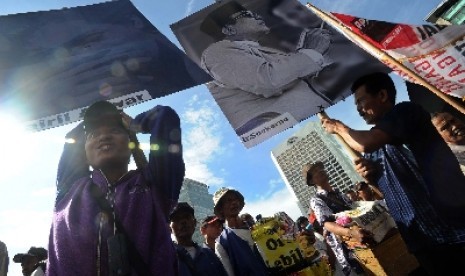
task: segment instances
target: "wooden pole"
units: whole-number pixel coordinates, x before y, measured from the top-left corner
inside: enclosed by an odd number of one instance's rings
[[[334,134],[339,143],[341,144],[348,153],[351,158],[354,159],[358,158],[362,156],[360,152],[356,151],[350,147],[342,137],[338,134]],[[319,113],[318,114],[318,118],[319,116],[320,120],[325,119],[330,119],[326,112],[322,111]]]
[[[387,63],[394,64],[398,69],[404,73],[411,79],[415,80],[415,82],[422,85],[439,97],[447,103],[465,115],[465,107],[450,99],[449,96],[442,92],[434,86],[427,82],[421,77],[391,56],[380,49],[379,49],[367,41],[334,18],[307,2],[307,7],[324,21],[330,23],[330,25],[336,28],[340,31],[350,39],[358,44],[368,52],[373,55],[377,58]]]

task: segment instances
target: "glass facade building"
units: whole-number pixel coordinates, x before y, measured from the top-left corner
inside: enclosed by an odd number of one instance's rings
[[[435,24],[450,25],[450,24],[455,25],[463,25],[465,21],[465,0],[444,0],[432,11],[429,13],[425,19],[427,21]]]
[[[301,171],[304,164],[311,162],[322,161],[328,174],[332,186],[342,191],[350,189],[356,182],[362,180],[356,172],[353,164],[351,160],[338,143],[332,134],[327,134],[322,128],[320,122],[309,122],[285,141],[272,150],[271,154],[272,159],[291,193],[295,196],[297,203],[303,214],[307,214],[309,207],[309,200],[315,193],[315,188],[307,186],[303,179]]]
[[[208,215],[213,215],[213,209],[214,205],[213,200],[213,195],[209,194],[207,185],[191,179],[185,178],[182,185],[178,202],[186,202],[194,208],[196,218],[198,223],[197,224],[196,230],[193,236],[193,240],[201,245],[204,241],[199,229],[201,221]]]

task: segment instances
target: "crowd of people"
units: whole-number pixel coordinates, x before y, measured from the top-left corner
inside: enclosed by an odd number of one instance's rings
[[[251,214],[241,213],[245,204],[245,198],[238,190],[223,187],[213,194],[214,212],[203,219],[198,228],[194,208],[187,203],[178,201],[185,170],[182,154],[180,119],[174,110],[165,106],[157,106],[133,118],[118,110],[113,104],[103,101],[94,103],[86,110],[83,122],[69,132],[57,172],[57,193],[48,249],[31,247],[27,253],[14,255],[13,261],[22,265],[24,275],[194,275],[290,275],[321,262],[327,262],[331,269],[326,276],[337,272],[343,275],[363,275],[367,273],[347,241],[351,241],[369,247],[376,244],[373,233],[363,225],[346,224],[339,221],[337,214],[354,208],[354,201],[383,201],[410,253],[414,255],[420,266],[415,272],[421,275],[447,275],[459,270],[465,257],[465,177],[458,162],[463,162],[465,135],[465,125],[446,113],[429,114],[419,106],[409,102],[395,103],[395,87],[388,74],[374,73],[358,79],[353,85],[356,109],[362,118],[374,127],[369,130],[354,130],[336,119],[322,118],[322,126],[327,132],[340,135],[349,146],[365,155],[354,160],[354,166],[364,181],[358,182],[349,191],[341,191],[331,185],[323,160],[311,160],[301,168],[306,185],[316,188],[316,194],[309,199],[311,212],[293,222],[286,219],[280,222],[280,226],[267,234],[305,236],[305,241],[318,252],[318,258],[303,256],[301,249],[292,250],[272,263],[257,241],[260,229],[270,220],[259,215],[255,219]],[[134,133],[150,133],[150,143],[158,147],[151,151],[147,162],[138,148]],[[3,276],[9,268],[6,246],[2,246],[0,271]],[[282,242],[280,237],[268,240],[267,247],[274,251]],[[205,240],[203,244],[196,244],[192,238],[195,231],[200,231]],[[136,170],[128,171],[128,165],[131,155],[138,160]]]

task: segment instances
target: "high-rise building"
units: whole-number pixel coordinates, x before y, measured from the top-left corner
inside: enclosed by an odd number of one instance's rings
[[[213,214],[213,209],[214,205],[213,200],[213,195],[209,194],[207,185],[191,179],[185,178],[182,185],[178,202],[186,202],[194,208],[196,218],[198,223],[197,224],[196,230],[193,236],[194,241],[200,244],[204,242],[204,238],[202,237],[199,229],[200,223],[206,216]]]
[[[333,188],[337,188],[342,191],[346,191],[352,187],[354,183],[362,180],[356,172],[353,164],[351,160],[338,143],[332,134],[326,133],[321,126],[320,122],[310,122],[303,127],[284,142],[273,149],[271,153],[272,159],[291,193],[294,194],[300,208],[303,214],[307,214],[309,207],[309,200],[315,193],[315,188],[307,186],[302,176],[302,168],[304,164],[311,162],[322,161],[328,174],[330,182]]]
[[[425,20],[432,23],[444,25],[451,25],[449,24],[458,25],[463,25],[465,21],[465,0],[444,0],[426,16]]]

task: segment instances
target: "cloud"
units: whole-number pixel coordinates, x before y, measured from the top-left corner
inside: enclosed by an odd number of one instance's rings
[[[184,134],[183,140],[184,148],[184,160],[186,164],[186,177],[206,184],[210,186],[220,186],[225,182],[224,179],[216,175],[210,167],[221,154],[224,153],[224,146],[220,144],[223,140],[221,125],[217,120],[218,116],[211,105],[211,102],[199,100],[198,96],[193,96],[188,103],[188,108],[181,114],[183,125],[183,129],[187,130]]]
[[[259,214],[260,214],[264,217],[274,216],[273,215],[278,212],[284,212],[289,215],[292,219],[296,220],[299,216],[303,216],[297,204],[295,197],[290,193],[286,187],[283,188],[273,193],[267,197],[263,197],[257,200],[253,201],[247,201],[242,213],[249,213],[254,217]]]
[[[191,14],[193,9],[193,7],[195,0],[189,0],[189,2],[188,2],[186,7],[185,16],[187,16]]]
[[[39,246],[47,248],[49,234],[52,217],[52,213],[50,210],[38,211],[26,209],[21,210],[9,210],[0,212],[0,219],[2,222],[2,227],[0,231],[1,240],[7,245],[9,252],[19,252],[26,251],[32,246]]]
[[[262,200],[264,200],[270,197],[274,193],[276,192],[276,188],[285,186],[283,180],[280,178],[276,178],[278,179],[273,179],[269,180],[268,185],[268,187],[266,193],[263,193],[259,195],[259,199]]]

